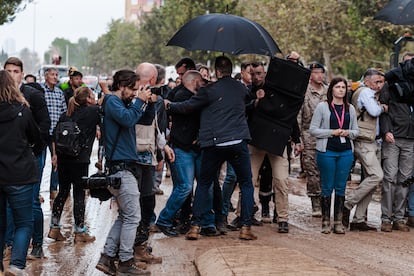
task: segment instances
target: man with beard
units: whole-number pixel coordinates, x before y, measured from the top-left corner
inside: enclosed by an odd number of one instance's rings
[[[115,198],[119,209],[119,215],[113,225],[107,237],[103,252],[96,268],[106,274],[115,275],[115,273],[135,275],[149,275],[150,271],[145,271],[138,267],[134,258],[134,242],[141,215],[139,199],[140,197],[137,180],[134,174],[137,170],[137,166],[138,156],[136,148],[136,138],[135,127],[136,123],[142,116],[146,108],[146,103],[150,98],[151,94],[150,90],[138,86],[139,79],[135,72],[128,70],[120,70],[114,74],[112,88],[114,92],[112,95],[107,95],[103,107],[105,116],[103,125],[104,131],[106,161],[110,173],[113,177],[120,178],[121,184],[119,188],[109,187],[109,189]],[[117,255],[119,259],[118,268],[116,268],[115,262]]]
[[[197,139],[200,123],[200,116],[198,110],[189,115],[179,114],[172,114],[172,126],[170,134],[170,145],[173,149],[175,153],[175,162],[170,164],[173,186],[173,190],[164,208],[160,214],[156,225],[165,235],[173,237],[178,236],[177,230],[173,227],[175,215],[185,203],[191,206],[191,201],[193,188],[194,178],[199,178],[200,162],[200,151]],[[182,80],[183,85],[175,94],[172,102],[182,102],[191,98],[203,84],[203,80],[200,73],[194,70],[189,70],[183,75]],[[184,226],[183,232],[188,229],[190,217],[190,210],[187,205],[187,208],[181,210],[181,218]]]

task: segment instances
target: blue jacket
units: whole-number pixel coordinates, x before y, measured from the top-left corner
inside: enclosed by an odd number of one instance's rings
[[[144,103],[138,98],[135,102],[127,105],[118,97],[114,95],[107,95],[104,101],[104,124],[105,154],[106,160],[109,161],[118,130],[121,130],[119,138],[111,161],[137,161],[138,159],[136,147],[136,142],[135,125],[142,116],[144,112],[142,108]]]
[[[199,142],[201,148],[213,146],[222,143],[237,140],[250,140],[250,136],[245,113],[245,105],[248,100],[248,92],[244,85],[229,76],[221,78],[216,82],[198,90],[196,95],[192,96],[190,99],[183,102],[170,103],[170,112],[175,113],[187,114],[198,110],[202,110],[200,120]]]

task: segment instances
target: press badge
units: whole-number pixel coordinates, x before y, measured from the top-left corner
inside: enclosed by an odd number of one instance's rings
[[[341,136],[340,137],[340,142],[342,143],[346,143],[346,141],[345,137]]]

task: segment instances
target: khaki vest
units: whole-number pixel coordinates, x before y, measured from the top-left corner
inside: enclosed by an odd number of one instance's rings
[[[370,115],[368,113],[365,109],[364,107],[362,111],[358,106],[357,102],[360,94],[362,90],[366,88],[367,87],[360,87],[353,93],[352,98],[352,103],[355,108],[357,116],[357,121],[359,129],[359,134],[356,140],[369,141],[375,141],[377,130],[377,118]]]

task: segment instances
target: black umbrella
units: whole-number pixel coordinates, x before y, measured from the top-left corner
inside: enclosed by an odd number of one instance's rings
[[[381,10],[375,15],[374,19],[379,20],[386,21],[398,25],[414,25],[414,0],[392,0]]]
[[[246,54],[257,54],[271,56],[281,52],[276,43],[267,31],[259,24],[246,18],[238,16],[226,14],[214,14],[214,13],[196,17],[188,22],[178,30],[176,34],[168,41],[167,46],[178,46],[190,50],[206,50],[229,53],[233,55]]]

